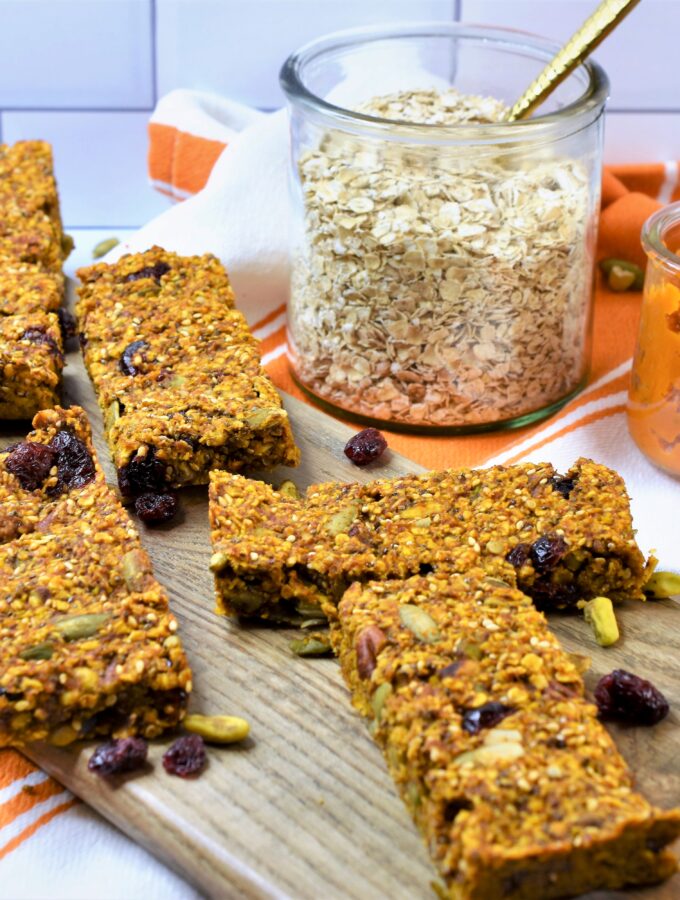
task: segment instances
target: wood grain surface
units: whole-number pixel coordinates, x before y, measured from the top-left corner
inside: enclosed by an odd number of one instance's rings
[[[210,554],[206,488],[182,491],[183,516],[178,523],[152,530],[140,525],[143,542],[153,558],[156,575],[167,589],[195,675],[191,711],[243,715],[251,724],[251,739],[238,746],[209,749],[209,766],[197,780],[184,780],[166,775],[160,759],[169,741],[154,742],[150,749],[151,769],[114,787],[86,771],[90,749],[60,749],[34,745],[27,753],[35,762],[212,898],[391,898],[432,898],[430,883],[437,877],[418,835],[385,770],[380,753],[350,705],[336,662],[331,659],[304,660],[293,655],[288,646],[294,630],[241,626],[214,614],[213,584],[208,565]],[[680,804],[680,783],[678,711],[680,707],[680,612],[676,601],[626,605],[618,614],[623,637],[617,646],[604,650],[595,644],[587,625],[578,617],[554,617],[551,622],[567,648],[593,656],[587,685],[616,666],[650,677],[671,701],[671,716],[654,728],[614,729],[617,742],[638,776],[640,790],[662,807]],[[352,466],[341,453],[350,429],[311,407],[289,397],[286,402],[304,460],[300,469],[276,471],[265,476],[275,484],[291,476],[301,488],[321,480],[363,480],[423,470],[396,453],[363,471]],[[83,405],[90,415],[100,459],[109,477],[114,475],[102,437],[101,418],[78,353],[70,352],[66,372],[66,400]],[[680,877],[660,887],[621,894],[598,892],[587,896],[592,900],[618,896],[662,900],[680,897]],[[6,440],[23,436],[5,431]]]

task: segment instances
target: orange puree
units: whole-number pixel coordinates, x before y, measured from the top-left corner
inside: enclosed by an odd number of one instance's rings
[[[649,274],[643,303],[638,341],[633,367],[628,408],[628,422],[630,431],[637,444],[650,460],[672,474],[680,475],[680,287]]]

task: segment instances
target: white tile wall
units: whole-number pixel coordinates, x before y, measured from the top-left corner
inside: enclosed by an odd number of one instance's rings
[[[680,32],[680,2],[676,0],[645,0],[632,10],[616,30],[595,52],[594,57],[605,69],[611,81],[610,107],[616,109],[634,109],[647,107],[680,109],[680,80],[677,63],[677,39]],[[529,31],[564,43],[593,11],[599,0],[491,0],[462,0],[461,16],[465,21],[506,26]]]
[[[150,0],[0,0],[0,108],[112,108],[145,109],[153,104],[152,8]]]
[[[165,207],[166,201],[146,186],[146,122],[159,94],[178,86],[211,90],[266,109],[282,103],[277,74],[284,57],[302,43],[327,31],[385,21],[460,18],[464,20],[508,25],[562,40],[591,12],[597,0],[0,0],[0,140],[41,137],[54,142],[65,218],[68,226],[138,226]],[[680,77],[677,73],[677,36],[680,31],[680,0],[644,0],[596,53],[613,82],[606,132],[606,158],[613,162],[680,158]]]
[[[67,227],[92,225],[111,226],[138,226],[168,207],[168,201],[149,186],[146,173],[147,130],[148,112],[92,112],[85,114],[66,112],[30,112],[8,112],[3,114],[3,139],[10,143],[20,139],[44,138],[53,145],[63,216]]]
[[[456,12],[454,0],[228,0],[157,0],[158,34],[158,86],[161,94],[177,87],[189,86],[217,91],[234,97],[242,102],[264,108],[276,108],[285,101],[278,85],[278,72],[288,55],[303,44],[327,32],[358,26],[407,20],[451,20]]]

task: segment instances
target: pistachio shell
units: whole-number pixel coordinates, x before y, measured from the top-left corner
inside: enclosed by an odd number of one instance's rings
[[[591,625],[597,642],[604,647],[614,644],[619,638],[619,631],[612,602],[608,597],[600,596],[588,602],[584,609],[585,620]]]
[[[295,499],[300,499],[302,495],[293,481],[289,479],[285,479],[278,488],[279,493],[285,496]]]
[[[440,631],[434,619],[424,610],[416,605],[408,604],[404,604],[399,607],[399,615],[401,623],[420,641],[424,643],[432,643],[437,641],[440,637]]]
[[[200,735],[209,743],[224,744],[237,742],[245,739],[250,732],[249,724],[245,719],[238,717],[221,715],[215,716],[206,716],[198,714],[189,714],[184,719],[182,724],[186,731]]]
[[[643,589],[644,593],[656,599],[665,599],[676,595],[680,595],[680,575],[675,573],[662,571],[657,571],[651,577]]]

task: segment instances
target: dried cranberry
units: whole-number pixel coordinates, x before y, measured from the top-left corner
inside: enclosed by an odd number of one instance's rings
[[[526,590],[531,596],[537,608],[542,611],[546,611],[574,607],[582,597],[581,593],[577,585],[572,582],[565,584],[554,584],[545,578],[539,578]]]
[[[37,442],[22,442],[15,447],[7,457],[5,463],[6,469],[17,477],[22,486],[25,490],[32,491],[40,487],[48,475],[51,468],[54,464],[56,454],[50,447]]]
[[[166,262],[160,261],[152,265],[145,267],[124,277],[123,282],[132,282],[144,278],[153,278],[159,284],[162,277],[170,270],[170,266]]]
[[[122,495],[127,498],[134,497],[147,492],[158,493],[163,493],[165,488],[165,465],[156,457],[154,448],[152,446],[144,456],[137,455],[128,463],[118,470],[118,482]]]
[[[88,769],[98,775],[107,777],[133,771],[142,768],[146,763],[148,747],[146,740],[138,737],[127,737],[129,738],[115,739],[97,747],[88,761]]]
[[[62,430],[49,442],[48,447],[55,453],[58,479],[57,484],[48,491],[52,495],[57,495],[67,488],[76,488],[81,487],[93,480],[95,476],[95,468],[93,459],[89,450],[82,440],[68,430]]]
[[[463,663],[463,659],[461,658],[452,662],[438,671],[438,675],[440,678],[451,677],[455,676],[461,667]]]
[[[567,543],[560,535],[552,534],[547,534],[539,538],[531,545],[530,552],[531,559],[537,572],[542,572],[547,571],[553,568],[565,554],[567,550]]]
[[[496,725],[512,712],[513,708],[505,705],[497,701],[490,701],[477,708],[466,710],[463,714],[462,725],[463,729],[470,734],[477,734],[484,728],[490,728]]]
[[[636,725],[652,725],[662,720],[669,713],[669,705],[663,694],[648,681],[624,670],[617,669],[601,678],[595,690],[595,698],[600,716],[604,719],[613,719]]]
[[[558,492],[566,499],[568,499],[575,485],[575,481],[574,479],[559,475],[554,475],[547,482],[552,486],[553,490]]]
[[[119,368],[123,374],[134,376],[138,374],[140,370],[135,363],[135,357],[140,355],[144,362],[143,351],[149,348],[148,342],[142,340],[138,340],[132,342],[126,346],[121,356],[119,363]]]
[[[526,562],[529,557],[531,548],[527,543],[520,543],[513,548],[506,556],[507,561],[516,568],[521,568]]]
[[[28,340],[36,344],[43,344],[48,346],[54,355],[63,359],[63,355],[56,341],[40,327],[34,327],[25,330],[19,338]]]
[[[63,308],[58,308],[57,313],[61,331],[62,338],[65,342],[76,335],[76,322],[75,318],[71,312]]]
[[[207,761],[203,737],[196,734],[179,737],[163,755],[163,766],[168,773],[182,777],[187,777],[199,773],[204,767]]]
[[[139,496],[135,501],[135,511],[141,520],[148,524],[156,524],[170,521],[176,514],[178,507],[178,497],[173,493],[168,492],[162,493],[147,492]]]
[[[387,447],[387,442],[381,432],[374,428],[366,428],[355,435],[349,440],[345,446],[344,451],[345,455],[357,466],[362,467],[367,465],[380,457]]]

